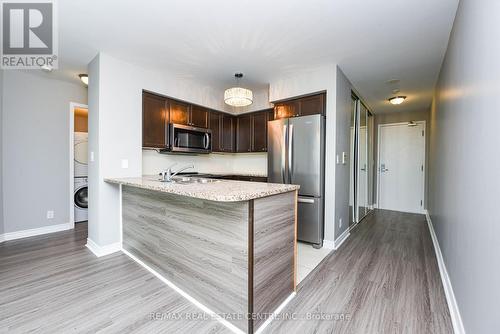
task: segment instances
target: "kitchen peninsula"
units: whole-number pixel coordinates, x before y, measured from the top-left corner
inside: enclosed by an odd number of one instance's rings
[[[122,236],[123,250],[129,253],[217,314],[232,315],[224,317],[229,323],[245,333],[253,333],[260,327],[269,315],[295,291],[296,281],[296,226],[297,192],[300,186],[266,183],[192,178],[185,182],[182,177],[173,183],[160,182],[155,176],[138,178],[106,179],[106,182],[119,184],[122,192]]]

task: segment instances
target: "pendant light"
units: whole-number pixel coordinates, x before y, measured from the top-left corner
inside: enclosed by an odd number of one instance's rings
[[[243,77],[243,73],[235,73],[236,82],[236,86],[225,90],[224,95],[224,102],[231,106],[238,107],[242,107],[250,105],[253,103],[253,94],[251,90],[239,87],[239,80]]]

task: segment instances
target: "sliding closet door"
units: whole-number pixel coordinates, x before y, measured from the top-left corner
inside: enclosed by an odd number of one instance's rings
[[[350,194],[349,198],[350,224],[355,224],[362,220],[369,212],[373,205],[373,134],[373,117],[369,111],[357,97],[353,95],[351,107],[350,145]]]
[[[354,96],[352,96],[351,106],[350,127],[350,141],[349,164],[350,177],[349,190],[349,225],[354,225],[357,220],[356,207],[355,205],[356,201],[355,199],[356,195],[355,178],[356,164],[355,166],[356,158],[356,126],[358,102],[357,98]]]

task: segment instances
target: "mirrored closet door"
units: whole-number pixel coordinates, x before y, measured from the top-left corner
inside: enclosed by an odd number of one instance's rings
[[[370,211],[373,207],[373,136],[373,117],[371,113],[356,95],[352,95],[351,112],[350,143],[350,198],[349,202],[350,210],[350,226],[354,225],[362,220]]]

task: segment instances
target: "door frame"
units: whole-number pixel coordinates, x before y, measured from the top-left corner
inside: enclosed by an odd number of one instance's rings
[[[381,134],[381,130],[383,127],[398,126],[408,126],[408,122],[399,122],[393,123],[378,124],[377,131],[377,163],[376,167],[377,179],[377,200],[376,204],[377,208],[380,208],[380,162]],[[423,148],[423,165],[422,190],[422,202],[421,211],[413,213],[420,213],[424,214],[426,205],[426,191],[425,193],[427,162],[426,150],[427,142],[427,133],[426,122],[424,119],[419,121],[412,121],[419,125],[423,125],[424,132],[423,139],[424,137]]]
[[[86,108],[88,111],[88,105],[74,102],[70,102],[69,105],[69,189],[70,193],[69,200],[69,219],[70,229],[74,229],[75,224],[74,209],[74,148],[74,122],[75,114],[74,116],[75,109],[80,108]]]

